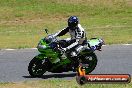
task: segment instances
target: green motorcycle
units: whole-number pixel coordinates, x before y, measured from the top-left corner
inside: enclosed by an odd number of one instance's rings
[[[86,74],[91,73],[95,68],[97,64],[97,57],[94,52],[96,50],[101,50],[101,46],[105,43],[104,42],[102,39],[96,38],[92,38],[89,40],[87,40],[85,46],[87,46],[87,48],[86,48],[82,51],[75,57],[71,57],[70,54],[71,51],[63,52],[61,49],[68,46],[68,42],[67,44],[66,40],[59,40],[55,37],[53,38],[50,37],[52,34],[44,38],[39,41],[37,48],[40,53],[33,58],[30,62],[28,68],[29,74],[33,77],[41,77],[46,71],[54,73],[58,73],[71,71],[75,72],[80,64],[85,64],[86,68],[85,67]],[[45,30],[47,34],[48,34],[48,30]]]

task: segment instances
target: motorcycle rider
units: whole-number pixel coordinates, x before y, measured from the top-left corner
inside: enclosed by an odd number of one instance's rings
[[[77,55],[80,51],[84,49],[84,46],[83,46],[85,42],[87,39],[86,38],[86,34],[84,30],[84,28],[81,28],[83,27],[79,24],[79,20],[77,16],[71,16],[71,18],[70,16],[68,20],[67,23],[68,21],[68,26],[60,31],[54,34],[53,37],[55,37],[59,36],[59,37],[64,35],[69,32],[71,37],[71,39],[69,40],[67,40],[70,44],[68,47],[64,48],[61,49],[66,52],[67,50],[71,50],[71,55],[72,57],[77,56]]]

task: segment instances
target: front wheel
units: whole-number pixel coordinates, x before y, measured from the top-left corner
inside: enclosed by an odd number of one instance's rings
[[[46,65],[46,59],[41,60],[43,59],[39,59],[35,57],[30,61],[28,68],[29,74],[33,77],[40,77],[46,72],[46,68],[44,67],[48,67]]]

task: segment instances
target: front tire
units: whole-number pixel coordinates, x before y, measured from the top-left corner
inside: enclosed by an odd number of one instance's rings
[[[29,74],[33,77],[40,77],[46,72],[46,68],[44,67],[48,67],[46,65],[46,59],[41,60],[43,59],[39,59],[35,57],[30,61],[28,68]]]

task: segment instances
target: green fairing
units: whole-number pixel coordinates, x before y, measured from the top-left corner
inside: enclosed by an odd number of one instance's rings
[[[52,64],[53,63],[57,60],[56,59],[60,58],[59,57],[59,53],[54,51],[52,51],[54,50],[50,48],[49,44],[47,44],[45,40],[41,39],[40,41],[41,45],[45,45],[47,47],[44,49],[38,49],[41,53],[42,54],[37,56],[40,56],[40,59],[43,59],[43,57],[48,57],[48,58]],[[70,63],[70,60],[66,59],[63,60],[59,63],[61,64],[65,64]]]
[[[46,43],[46,41],[42,39],[40,41],[41,45],[45,45],[47,47],[45,48],[50,48],[49,45],[49,43]]]
[[[89,42],[90,46],[94,46],[99,44],[100,43],[98,38],[93,38],[89,40],[88,39],[88,44]],[[93,52],[93,51],[90,50],[88,51],[85,52],[85,51],[80,52],[81,55],[85,54],[89,54]]]
[[[45,59],[46,58],[45,54],[40,54],[35,57],[38,59]]]
[[[59,66],[66,65],[66,64],[72,62],[67,58],[59,62],[59,64],[58,64],[51,69],[52,70],[53,70],[59,67]]]
[[[91,39],[87,42],[91,45],[89,46],[94,46],[99,44],[99,39],[97,38],[93,39]]]
[[[67,58],[61,61],[62,64],[66,64],[72,62]]]

